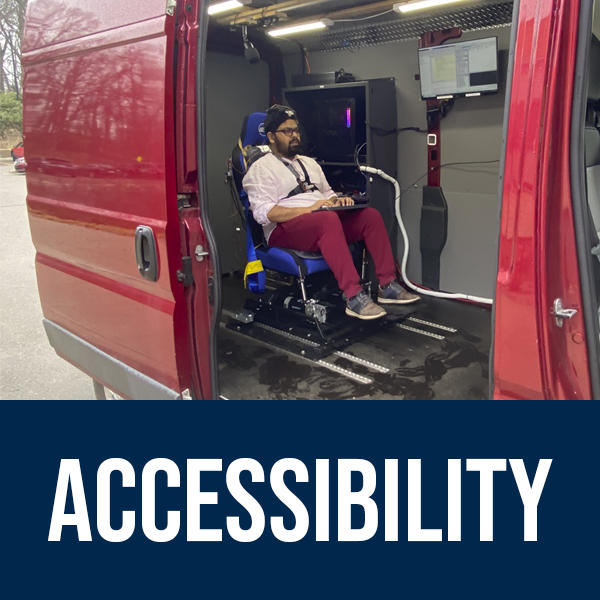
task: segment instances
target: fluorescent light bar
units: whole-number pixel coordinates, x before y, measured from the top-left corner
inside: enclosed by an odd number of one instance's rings
[[[250,0],[245,1],[243,0],[227,0],[229,1],[222,2],[215,4],[211,4],[208,8],[208,14],[210,15],[222,12],[233,10],[242,6],[249,4]]]
[[[321,20],[288,27],[270,30],[266,33],[274,37],[283,36],[296,33],[327,28],[334,22],[329,19],[321,19]]]
[[[465,0],[418,0],[414,1],[394,4],[393,9],[397,12],[402,12],[402,13],[434,7],[457,2]]]

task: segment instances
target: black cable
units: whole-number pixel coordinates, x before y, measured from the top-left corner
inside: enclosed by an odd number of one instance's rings
[[[500,162],[500,158],[495,160],[485,161],[469,161],[459,162],[445,163],[439,166],[442,168],[448,166],[462,165],[481,164],[490,164]]]
[[[308,51],[305,45],[300,41],[296,39],[278,36],[275,41],[280,40],[296,43],[299,47],[301,55],[301,64],[302,74],[305,74],[306,68],[308,68],[308,74],[310,74],[310,65],[308,59]]]
[[[240,199],[236,189],[231,180],[228,180],[228,188],[231,196],[232,202],[240,218],[241,223],[245,231],[246,227],[245,213]]]
[[[343,19],[331,20],[335,23],[355,22],[362,21],[383,16],[392,12],[394,12],[392,8],[388,10],[374,15],[367,16],[367,17],[351,19]]]
[[[361,145],[357,145],[355,148],[354,155],[354,161],[357,167],[357,168],[361,173],[365,179],[366,185],[368,185],[369,180],[365,173],[366,172],[360,171],[359,154],[361,149],[365,146],[366,146],[366,142]]]
[[[500,159],[488,161],[471,161],[459,162],[445,163],[440,165],[439,169],[449,166],[464,165],[482,164],[486,164],[499,163]],[[407,187],[404,191],[401,191],[399,199],[401,199],[404,194],[429,174],[429,170],[425,173]]]
[[[376,134],[380,136],[385,136],[406,131],[414,131],[422,133],[427,133],[427,130],[422,129],[418,127],[410,127],[396,128],[389,130],[370,125],[370,124],[365,122],[366,125]]]

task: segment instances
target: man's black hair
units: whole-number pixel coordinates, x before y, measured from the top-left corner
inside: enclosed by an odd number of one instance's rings
[[[267,134],[269,132],[274,133],[282,123],[290,119],[298,120],[296,113],[290,107],[276,104],[269,108],[264,123],[264,129]]]

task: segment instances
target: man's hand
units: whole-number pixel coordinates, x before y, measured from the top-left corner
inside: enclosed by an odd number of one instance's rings
[[[336,198],[332,198],[325,200],[320,200],[308,207],[284,207],[276,205],[267,213],[267,217],[271,222],[278,223],[283,223],[302,215],[307,214],[324,206],[334,206]]]
[[[316,202],[312,205],[306,209],[307,213],[310,212],[317,210],[325,206],[334,206],[336,205],[335,201],[335,197],[331,199],[324,200],[320,200]]]
[[[347,196],[341,196],[336,199],[335,206],[349,206],[354,204],[354,200],[351,197]]]

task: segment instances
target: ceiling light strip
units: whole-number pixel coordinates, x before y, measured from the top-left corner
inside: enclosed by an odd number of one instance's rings
[[[250,0],[228,0],[228,1],[212,4],[208,8],[208,14],[211,15],[233,10],[248,4]]]
[[[284,36],[297,33],[325,29],[329,27],[333,22],[325,18],[321,20],[287,27],[269,30],[266,32],[271,36],[275,37]]]
[[[466,0],[418,0],[414,1],[394,4],[394,11],[404,13],[431,8],[433,7],[445,5],[458,2],[463,2]]]

